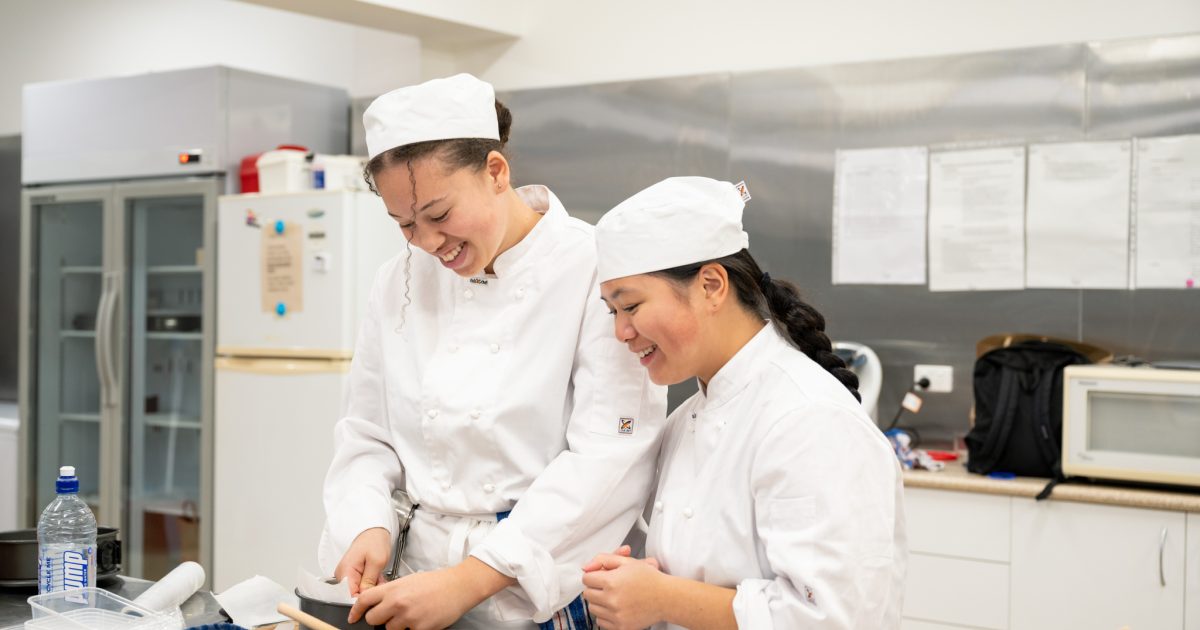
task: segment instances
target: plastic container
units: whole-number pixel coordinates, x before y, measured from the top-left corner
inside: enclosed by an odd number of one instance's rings
[[[358,156],[317,154],[313,159],[313,188],[333,190],[367,190],[366,184],[363,178],[363,171],[367,159]]]
[[[126,599],[99,588],[91,587],[58,592],[30,597],[29,601],[33,619],[24,626],[28,630],[78,630],[84,628],[94,630],[177,630],[180,622],[167,615],[152,612]]]
[[[259,178],[257,164],[257,160],[263,153],[257,153],[242,158],[239,168],[240,190],[241,193],[254,193],[259,192]]]
[[[57,497],[43,511],[38,523],[38,581],[39,595],[76,588],[95,586],[97,570],[96,562],[97,526],[95,517],[86,503],[78,497],[79,483],[73,466],[62,466],[56,484]]]
[[[265,152],[256,159],[256,166],[258,173],[258,192],[265,194],[298,192],[312,189],[312,153],[291,148],[284,148]]]

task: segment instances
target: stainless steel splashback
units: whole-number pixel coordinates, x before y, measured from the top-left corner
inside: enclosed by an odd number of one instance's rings
[[[20,304],[18,274],[14,271],[19,268],[20,255],[20,219],[21,179],[20,175],[21,137],[17,135],[0,137],[0,270],[0,307],[0,390],[0,401],[16,400],[18,389],[18,333],[16,325]]]
[[[499,95],[515,113],[511,150],[518,181],[552,185],[571,213],[590,221],[631,194],[669,175],[699,175],[747,181],[753,196],[744,218],[755,256],[773,275],[795,280],[829,321],[828,330],[833,339],[860,341],[874,348],[885,366],[879,414],[885,421],[894,413],[918,363],[951,364],[955,369],[953,394],[927,394],[923,411],[905,422],[918,427],[926,441],[945,442],[968,428],[975,341],[996,332],[1028,332],[1085,339],[1116,352],[1154,359],[1200,357],[1200,291],[1103,291],[1047,290],[935,293],[924,287],[831,285],[831,228],[834,150],[849,148],[926,145],[933,149],[1098,138],[1200,133],[1200,35],[1193,35],[869,63],[517,91]],[[671,389],[673,406],[695,389],[689,384]]]

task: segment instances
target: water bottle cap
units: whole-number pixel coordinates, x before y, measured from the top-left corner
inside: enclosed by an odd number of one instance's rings
[[[62,466],[59,471],[60,475],[56,482],[56,492],[59,494],[72,493],[78,493],[79,485],[74,466]]]

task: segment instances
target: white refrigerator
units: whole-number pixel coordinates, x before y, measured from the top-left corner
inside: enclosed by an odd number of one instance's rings
[[[213,587],[217,592],[257,574],[294,588],[298,568],[316,571],[316,550],[325,516],[322,501],[322,483],[333,453],[333,429],[341,410],[358,325],[376,269],[406,246],[401,232],[375,194],[356,191],[315,191],[289,194],[224,196],[219,199],[218,218],[217,346],[215,363],[214,528]]]

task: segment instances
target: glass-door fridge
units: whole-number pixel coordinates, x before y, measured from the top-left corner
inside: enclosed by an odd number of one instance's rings
[[[106,243],[112,220],[112,186],[42,189],[24,194],[22,225],[22,295],[20,349],[22,355],[20,381],[32,408],[21,411],[24,418],[38,417],[36,427],[25,421],[20,429],[28,435],[35,466],[22,466],[21,488],[34,488],[35,506],[44,507],[54,498],[58,465],[75,465],[80,481],[80,493],[102,524],[119,523],[120,513],[115,497],[99,489],[113,486],[120,479],[115,426],[121,418],[111,410],[116,403],[103,386],[109,365],[102,365],[111,335],[97,334],[110,315],[107,288],[112,284]]]
[[[52,499],[57,466],[69,463],[78,467],[82,494],[97,514],[99,525],[121,527],[123,574],[155,580],[183,561],[209,558],[211,494],[212,385],[215,205],[221,178],[197,179],[44,189],[25,192],[27,290],[23,294],[23,337],[31,341],[22,363],[35,423],[30,423],[37,511]]]
[[[213,383],[216,198],[236,191],[243,160],[283,144],[301,145],[318,154],[342,155],[348,147],[349,99],[346,90],[218,66],[209,66],[115,77],[27,84],[22,88],[22,230],[19,398],[21,438],[18,521],[30,528],[52,497],[57,466],[71,463],[78,468],[84,496],[96,512],[100,525],[120,528],[122,574],[156,579],[185,559],[199,560],[212,575]]]

